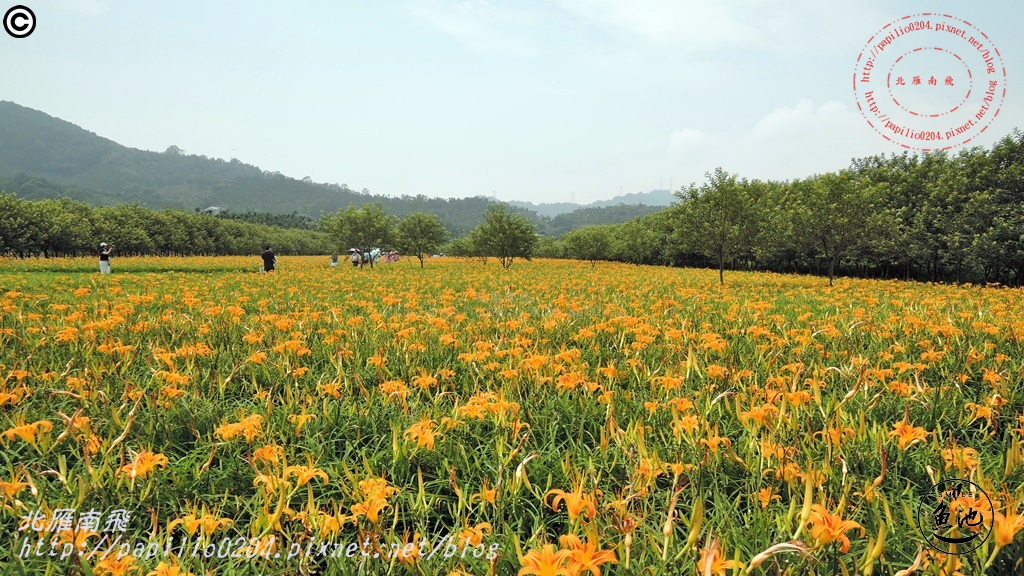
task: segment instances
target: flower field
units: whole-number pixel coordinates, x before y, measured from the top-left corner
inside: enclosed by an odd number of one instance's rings
[[[823,278],[730,272],[723,288],[712,271],[537,260],[502,269],[493,262],[432,259],[423,270],[407,260],[373,269],[330,268],[326,257],[281,257],[277,273],[257,274],[257,258],[115,258],[113,275],[100,276],[92,259],[0,261],[0,565],[4,574],[416,574],[430,575],[821,574],[1024,574],[1024,447],[1024,303],[1021,290],[840,279],[832,289]],[[941,553],[921,533],[919,517],[932,485],[949,478],[968,479],[984,491],[964,493],[947,507],[954,537],[985,534],[985,542]]]

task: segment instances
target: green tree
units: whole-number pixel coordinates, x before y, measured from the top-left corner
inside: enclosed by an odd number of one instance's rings
[[[326,233],[338,251],[344,250],[346,246],[355,248],[364,254],[370,252],[375,248],[385,246],[393,241],[394,218],[385,211],[380,203],[365,204],[360,207],[350,206],[331,215],[324,215],[321,220],[321,230]],[[372,269],[372,258],[369,263]]]
[[[534,250],[533,255],[539,258],[564,258],[564,247],[560,240],[549,236],[543,235],[538,238],[538,242]]]
[[[482,222],[471,230],[465,240],[464,246],[467,256],[479,258],[482,264],[486,265],[490,253],[489,240],[486,235]]]
[[[33,238],[38,235],[38,231],[33,230],[39,226],[30,209],[31,203],[18,198],[12,194],[1,194],[0,199],[0,253],[12,252],[22,258],[27,254],[35,251]]]
[[[56,256],[77,254],[87,249],[93,239],[92,225],[89,219],[92,210],[88,205],[65,198],[54,200],[43,200],[35,203],[34,209],[39,216],[39,222],[44,232],[40,248],[45,256]]]
[[[504,268],[509,268],[516,257],[531,258],[538,242],[536,227],[523,215],[511,213],[504,205],[490,206],[485,214],[485,221],[477,226],[471,234],[472,244],[481,257],[494,256],[499,260]]]
[[[748,189],[755,218],[758,223],[756,235],[751,243],[751,255],[756,263],[770,269],[796,271],[796,261],[801,257],[799,244],[795,242],[791,226],[790,197],[791,191],[789,186],[780,182],[753,180]]]
[[[402,219],[397,225],[397,243],[400,250],[407,253],[416,255],[423,269],[425,256],[434,252],[446,241],[447,232],[439,218],[434,214],[422,212],[414,212]]]
[[[863,179],[857,179],[850,171],[831,173],[793,184],[798,191],[794,196],[792,228],[804,238],[807,246],[822,256],[826,262],[829,278],[829,286],[833,285],[836,267],[841,260],[857,248],[868,246],[879,234],[884,226],[883,213],[880,207],[880,197],[885,185],[873,185]]]
[[[637,265],[647,262],[655,261],[659,246],[659,239],[651,224],[651,217],[647,216],[631,220],[614,228],[614,242],[612,251],[616,259]]]
[[[93,229],[96,236],[94,240],[102,240],[114,246],[116,256],[151,254],[155,252],[155,246],[149,232],[154,226],[154,211],[135,203],[119,205],[112,207],[100,207],[93,211],[94,220]],[[93,249],[99,249],[96,241]]]
[[[565,248],[566,255],[575,259],[588,261],[595,267],[598,260],[607,260],[611,258],[612,242],[612,235],[609,227],[589,226],[568,232],[561,238]]]
[[[692,186],[680,194],[682,200],[680,225],[678,230],[684,245],[695,251],[715,260],[719,270],[720,283],[724,284],[724,270],[726,260],[737,257],[740,253],[751,248],[757,232],[757,223],[746,180],[740,183],[736,177],[718,167],[714,173],[707,175],[709,181],[701,187]]]
[[[443,252],[450,256],[468,259],[475,257],[475,247],[469,235],[464,237],[453,239],[443,248]]]

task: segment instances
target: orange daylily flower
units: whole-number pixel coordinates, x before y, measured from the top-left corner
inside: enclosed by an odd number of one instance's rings
[[[340,513],[333,515],[325,513],[321,513],[317,516],[320,536],[323,539],[338,535],[347,521],[348,517]]]
[[[387,485],[386,480],[379,478],[372,478],[358,482],[364,497],[364,501],[351,506],[351,511],[353,519],[363,516],[375,524],[379,521],[379,513],[386,507],[390,506],[387,499],[398,491],[396,488]]]
[[[299,465],[288,466],[285,470],[285,478],[294,474],[297,478],[297,487],[303,486],[314,478],[318,477],[322,479],[324,483],[329,482],[329,478],[326,472],[318,468]]]
[[[725,576],[726,570],[734,570],[742,565],[735,560],[725,560],[725,554],[719,547],[719,541],[716,537],[708,546],[701,550],[697,563],[697,569],[699,574],[704,575]]]
[[[62,530],[57,536],[58,544],[62,547],[66,544],[70,544],[75,551],[87,553],[90,558],[93,553],[89,550],[90,546],[88,539],[101,536],[99,533],[84,529],[76,530]]]
[[[404,433],[405,438],[412,442],[416,442],[417,448],[425,448],[430,451],[434,449],[436,433],[434,429],[435,421],[431,419],[424,419],[409,427]]]
[[[770,504],[774,500],[781,500],[781,496],[774,494],[772,488],[761,488],[758,493],[758,498],[760,505],[762,509],[766,509]]]
[[[521,567],[516,576],[570,576],[574,574],[566,565],[571,556],[570,551],[561,549],[556,550],[554,544],[545,544],[542,550],[532,549],[520,559]]]
[[[208,513],[204,505],[198,517],[196,509],[190,514],[179,518],[168,524],[168,532],[172,531],[176,526],[181,525],[191,538],[195,533],[200,529],[204,535],[208,536],[219,529],[228,527],[232,525],[233,521],[227,518],[218,518],[213,514]]]
[[[270,464],[276,465],[279,461],[283,461],[284,457],[284,452],[281,446],[271,444],[263,446],[255,450],[253,456],[255,460],[266,462]]]
[[[600,549],[597,543],[590,541],[584,542],[574,535],[562,535],[559,540],[563,549],[571,552],[567,566],[572,574],[578,574],[589,571],[595,576],[600,576],[600,565],[607,563],[617,564],[617,559],[614,550],[608,549]]]
[[[901,450],[905,449],[909,446],[925,441],[927,438],[927,431],[921,427],[915,427],[904,421],[894,423],[894,429],[889,434],[889,436],[897,438],[898,445]]]
[[[24,441],[34,445],[37,443],[37,437],[51,431],[53,427],[49,421],[45,420],[41,420],[31,424],[27,424],[14,427],[3,432],[0,436],[10,441],[17,437]]]
[[[473,528],[467,527],[461,531],[457,539],[457,543],[460,548],[467,546],[477,546],[481,544],[484,538],[491,533],[492,527],[490,523],[485,522],[476,524]]]
[[[229,441],[240,435],[244,437],[247,442],[251,442],[262,433],[262,425],[263,417],[258,414],[253,414],[236,423],[226,423],[220,426],[215,429],[215,434],[225,441]]]
[[[136,565],[136,560],[134,556],[129,555],[119,558],[112,556],[102,560],[93,568],[93,572],[98,576],[124,576],[128,574],[141,572],[143,567]]]
[[[0,493],[7,499],[13,499],[23,489],[30,485],[26,482],[21,482],[12,479],[11,481],[0,481]]]
[[[495,504],[497,493],[497,488],[489,488],[489,479],[485,477],[483,484],[481,488],[480,492],[473,494],[470,499],[471,504],[478,500],[485,501],[491,504]]]
[[[284,486],[290,486],[290,482],[284,477],[278,477],[274,475],[266,474],[257,474],[253,482],[254,488],[262,485],[267,493],[275,493]]]
[[[317,418],[316,414],[304,414],[293,414],[288,416],[288,420],[296,425],[296,437],[301,436],[301,431],[304,425],[309,421]]]
[[[551,489],[544,496],[546,501],[547,496],[553,494],[551,505],[552,510],[557,512],[559,503],[564,501],[570,520],[576,520],[581,514],[585,514],[589,518],[596,516],[596,501],[593,495],[587,494],[583,491],[582,483],[572,492],[568,492],[558,489]]]
[[[1017,513],[1015,504],[1008,506],[1005,514],[998,512],[994,513],[992,521],[994,542],[996,547],[996,551],[1012,543],[1017,533],[1024,529],[1024,515]]]
[[[862,538],[865,533],[864,528],[857,522],[842,519],[840,515],[833,515],[826,508],[819,504],[815,504],[812,508],[812,512],[809,521],[811,535],[815,540],[816,546],[823,546],[835,541],[841,544],[839,551],[843,553],[848,552],[851,544],[850,539],[844,534],[850,530],[859,529]]]
[[[133,480],[136,478],[144,478],[157,467],[166,468],[169,462],[166,456],[162,454],[157,454],[150,451],[143,451],[135,456],[132,462],[121,467],[118,471],[118,475],[127,476]]]

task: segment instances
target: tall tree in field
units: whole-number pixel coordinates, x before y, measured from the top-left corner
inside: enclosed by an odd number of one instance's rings
[[[707,176],[709,181],[700,187],[692,186],[678,195],[683,201],[678,232],[684,245],[694,251],[713,259],[718,264],[720,283],[724,284],[724,269],[726,261],[749,249],[757,233],[756,213],[745,182],[739,182],[735,176],[719,168]]]
[[[758,263],[774,270],[797,271],[797,265],[803,246],[794,241],[789,207],[792,203],[789,198],[792,193],[791,187],[781,182],[755,180],[749,183],[748,192],[751,199],[757,225],[756,235],[752,243],[752,255]]]
[[[38,221],[38,217],[33,211],[30,202],[18,198],[13,194],[0,194],[0,255],[9,252],[22,256],[33,253],[37,250],[37,246],[42,235]]]
[[[150,254],[156,250],[149,231],[154,228],[154,211],[135,203],[110,207],[100,207],[93,210],[93,228],[97,242],[91,249],[97,250],[98,241],[105,241],[113,246],[117,256]]]
[[[345,245],[354,248],[363,254],[369,253],[375,248],[379,248],[393,242],[394,217],[390,216],[379,203],[364,205],[360,207],[350,206],[331,215],[324,215],[321,220],[321,230],[327,234],[338,250],[345,250]],[[372,268],[373,262],[371,257],[369,264]]]
[[[808,248],[816,251],[825,259],[829,277],[829,286],[833,285],[836,267],[841,260],[857,248],[870,244],[880,233],[886,215],[879,205],[885,185],[873,184],[864,179],[857,178],[849,170],[836,173],[830,173],[793,184],[796,192],[793,196],[792,222],[794,230],[802,236]]]
[[[409,254],[413,254],[418,258],[422,269],[424,266],[424,259],[426,255],[435,252],[446,241],[447,233],[439,218],[435,214],[420,212],[410,214],[400,221],[397,227],[397,243],[400,250]]]
[[[1019,286],[1024,284],[1024,134],[1016,129],[1011,137],[1008,136],[995,145],[992,151],[992,178],[987,183],[978,170],[971,170],[969,178],[975,182],[974,187],[981,190],[986,190],[990,194],[978,194],[983,198],[990,195],[996,206],[993,217],[990,221],[996,233],[991,239],[1001,243],[1006,258],[1002,263],[1007,272],[1007,277],[999,281],[1009,282],[1010,270],[1014,275],[1013,284]]]
[[[483,265],[487,264],[488,255],[490,254],[489,240],[486,236],[486,233],[482,225],[478,225],[470,231],[469,235],[465,239],[464,246],[467,250],[467,255],[471,257],[475,257],[480,259]]]
[[[504,268],[509,268],[516,257],[530,258],[538,242],[536,227],[522,215],[510,213],[504,205],[488,207],[484,222],[478,225],[471,234],[476,251],[483,257],[492,256],[498,258]]]
[[[568,257],[588,261],[595,267],[598,260],[610,260],[612,245],[612,234],[608,227],[596,226],[589,226],[568,232],[561,238]]]
[[[638,266],[643,263],[654,261],[658,248],[658,238],[654,231],[651,221],[651,216],[646,216],[627,221],[614,229],[614,237],[613,252],[618,259]]]
[[[46,257],[55,256],[67,256],[79,252],[92,241],[92,228],[89,219],[92,210],[88,205],[65,198],[56,200],[50,199],[24,203],[24,208],[30,217],[30,224],[26,229],[35,247]]]

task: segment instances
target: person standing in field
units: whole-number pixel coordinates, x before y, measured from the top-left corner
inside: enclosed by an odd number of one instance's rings
[[[332,255],[330,264],[333,269],[337,266],[339,257],[337,253],[336,253]]]
[[[113,247],[104,242],[100,242],[99,263],[100,274],[107,274],[111,273],[110,259]]]
[[[361,257],[359,253],[355,249],[351,249],[351,260],[353,267],[359,267],[361,263]]]
[[[264,262],[263,271],[268,273],[275,271],[276,261],[276,256],[269,245],[265,245],[262,254],[263,264]]]

